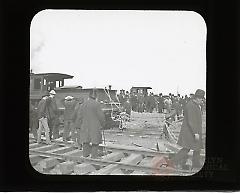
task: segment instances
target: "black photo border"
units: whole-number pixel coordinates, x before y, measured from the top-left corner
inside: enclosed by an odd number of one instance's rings
[[[2,106],[1,110],[0,157],[0,191],[7,191],[176,191],[239,190],[240,181],[239,168],[240,161],[238,156],[240,145],[239,118],[239,81],[238,76],[239,28],[238,1],[197,0],[193,1],[189,0],[129,1],[118,0],[110,1],[55,0],[21,1],[14,0],[8,1],[1,1],[1,48],[1,73],[2,85],[1,102]],[[207,119],[206,160],[203,169],[198,173],[190,177],[134,176],[92,176],[42,175],[33,170],[28,158],[28,125],[29,87],[30,45],[30,24],[34,15],[43,9],[64,9],[109,10],[176,10],[195,11],[203,17],[207,26]]]

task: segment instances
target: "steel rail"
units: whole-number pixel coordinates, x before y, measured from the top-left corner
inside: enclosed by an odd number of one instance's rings
[[[163,172],[167,170],[172,170],[176,172],[177,173],[173,173],[172,175],[176,175],[178,173],[190,174],[192,173],[191,171],[177,170],[173,168],[167,167],[163,168],[165,167],[156,168],[145,166],[141,166],[129,164],[125,164],[125,163],[109,161],[97,159],[87,158],[80,156],[61,155],[61,154],[48,153],[40,151],[29,150],[29,154],[37,155],[45,157],[53,157],[57,159],[64,160],[66,161],[67,160],[73,161],[77,163],[86,163],[103,166],[111,165],[118,165],[118,168],[122,169],[131,170],[141,171],[151,173],[157,172],[160,174],[161,170]],[[169,175],[172,173],[168,174]]]

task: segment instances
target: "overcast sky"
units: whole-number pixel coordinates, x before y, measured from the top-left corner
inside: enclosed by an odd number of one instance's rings
[[[38,13],[33,19],[31,25],[31,59],[30,67],[34,73],[42,73],[53,72],[70,74],[75,77],[71,80],[66,81],[65,85],[80,85],[84,87],[104,87],[109,85],[118,90],[122,89],[129,90],[133,86],[149,86],[153,88],[154,93],[161,93],[165,94],[172,93],[176,94],[178,89],[179,93],[183,95],[193,93],[198,88],[206,90],[206,39],[207,31],[205,23],[202,17],[198,14],[194,12],[182,11],[113,11],[53,10],[45,10]]]

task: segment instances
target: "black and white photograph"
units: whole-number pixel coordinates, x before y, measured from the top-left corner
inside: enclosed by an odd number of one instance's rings
[[[37,13],[33,18],[30,26],[29,113],[29,159],[32,167],[41,174],[62,175],[112,175],[190,176],[200,171],[205,161],[206,139],[206,109],[207,94],[206,87],[206,54],[207,26],[202,16],[195,11],[125,10],[63,10],[47,9]]]

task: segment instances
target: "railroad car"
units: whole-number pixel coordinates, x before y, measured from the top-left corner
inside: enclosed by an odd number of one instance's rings
[[[58,109],[58,113],[60,117],[61,123],[63,120],[63,116],[64,108],[61,102],[61,100],[70,95],[78,99],[78,98],[82,97],[86,100],[88,98],[89,92],[92,88],[84,88],[81,86],[65,86],[64,81],[67,79],[71,79],[74,77],[71,75],[59,73],[41,73],[37,74],[33,73],[30,73],[30,102],[35,108],[42,97],[42,96],[52,90],[55,90],[56,94],[55,96]],[[120,104],[116,96],[117,90],[112,90],[110,85],[109,88],[94,88],[97,91],[97,100],[100,102],[106,118],[106,129],[120,126],[118,118],[120,114],[121,110]]]

